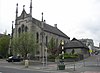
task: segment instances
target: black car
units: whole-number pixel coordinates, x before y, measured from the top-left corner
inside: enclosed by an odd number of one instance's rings
[[[11,56],[5,61],[12,62],[19,62],[23,60],[23,59],[18,56]]]

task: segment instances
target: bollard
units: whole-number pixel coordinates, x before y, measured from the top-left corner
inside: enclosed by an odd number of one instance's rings
[[[25,60],[25,68],[28,68],[29,64],[29,60]]]

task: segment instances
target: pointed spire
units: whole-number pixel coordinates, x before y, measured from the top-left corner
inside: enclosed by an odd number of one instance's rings
[[[30,0],[30,14],[32,17],[32,0]]]
[[[42,13],[42,23],[43,21],[43,11]]]
[[[11,35],[13,39],[13,25],[14,21],[12,21],[12,34]]]
[[[23,11],[25,9],[25,5],[23,5]]]
[[[18,16],[18,2],[16,5],[16,19]]]

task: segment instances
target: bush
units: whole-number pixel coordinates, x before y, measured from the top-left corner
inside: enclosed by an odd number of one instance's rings
[[[54,55],[49,55],[48,57],[48,61],[53,62],[55,61],[56,56]]]
[[[73,58],[78,58],[78,54],[69,54],[65,53],[64,55],[64,59]]]
[[[55,59],[57,57],[54,55],[50,55],[49,54],[48,59]]]

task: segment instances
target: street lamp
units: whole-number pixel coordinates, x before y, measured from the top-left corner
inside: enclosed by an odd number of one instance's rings
[[[43,56],[42,54],[43,60],[43,68],[44,66],[44,29],[43,31],[44,27],[43,16],[43,11],[42,14],[42,27],[41,25],[42,33],[41,31],[42,35],[42,44],[41,48],[42,46]]]

